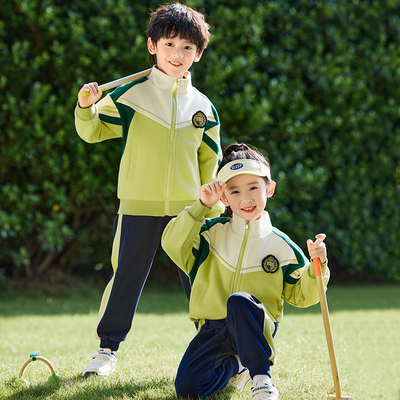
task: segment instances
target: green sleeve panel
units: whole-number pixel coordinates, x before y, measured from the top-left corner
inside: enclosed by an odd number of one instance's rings
[[[203,136],[203,141],[198,151],[198,155],[200,171],[200,180],[201,185],[207,184],[216,180],[217,167],[219,162],[218,154],[204,141],[204,134]],[[219,202],[206,214],[206,218],[211,218],[218,217],[224,210],[223,203]]]
[[[195,261],[195,257],[192,250],[193,246],[198,247],[200,231],[204,223],[204,216],[208,211],[209,209],[201,204],[200,199],[197,202],[183,211],[175,218],[171,220],[163,232],[161,244],[163,249],[178,267],[182,269],[185,273],[189,275]]]
[[[214,106],[210,103],[215,121],[208,120],[204,131],[201,145],[198,152],[199,156],[200,173],[201,185],[216,181],[217,172],[217,168],[222,158],[222,150],[220,144],[220,123],[218,114]],[[206,214],[206,218],[213,218],[217,217],[224,212],[224,208],[223,203],[219,202]]]
[[[198,248],[194,248],[192,249],[195,260],[192,268],[189,275],[192,286],[195,278],[200,267],[206,260],[209,255],[210,251],[209,243],[201,234],[203,232],[212,228],[216,224],[225,223],[229,222],[229,218],[216,218],[212,219],[206,219],[201,229],[200,233],[200,239]]]
[[[77,103],[75,110],[75,124],[78,135],[85,141],[89,143],[95,143],[110,139],[122,137],[122,130],[119,113],[109,95],[108,95],[96,104],[93,104],[90,108],[81,109]]]
[[[219,117],[216,108],[210,102],[212,109],[213,115],[216,121],[207,121],[204,131],[203,140],[215,153],[220,161],[222,158],[222,151],[220,145],[219,135],[220,123]]]
[[[285,240],[288,245],[292,248],[296,256],[298,264],[289,264],[283,267],[283,281],[284,286],[283,295],[287,302],[297,307],[308,307],[317,303],[319,300],[317,283],[315,277],[314,266],[312,262],[309,262],[298,245],[291,240],[287,235],[275,228],[272,230],[279,236]],[[329,272],[325,263],[323,270],[323,277],[325,289],[329,279]]]
[[[142,83],[149,79],[145,77],[140,79],[139,79],[132,82],[119,87],[110,94],[110,96],[119,112],[120,118],[118,121],[117,118],[114,122],[115,124],[119,124],[122,126],[123,148],[122,155],[124,152],[130,126],[135,113],[135,111],[133,108],[117,102],[118,99],[130,89],[137,84]],[[107,120],[111,122],[111,118],[104,115],[100,115],[101,119],[107,121]]]

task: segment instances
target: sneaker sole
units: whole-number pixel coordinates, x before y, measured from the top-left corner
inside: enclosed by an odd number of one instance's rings
[[[87,377],[85,378],[92,376],[96,375],[96,376],[100,375],[96,372],[92,371],[88,371],[84,373],[83,372],[83,377]]]

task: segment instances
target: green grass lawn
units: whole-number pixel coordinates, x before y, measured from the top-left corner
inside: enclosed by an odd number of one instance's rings
[[[115,372],[107,378],[93,377],[85,380],[80,376],[92,353],[98,350],[98,343],[93,334],[101,290],[84,288],[72,291],[64,290],[55,295],[38,291],[18,291],[2,290],[0,296],[0,352],[1,356],[0,399],[75,399],[175,399],[173,383],[176,370],[183,352],[195,333],[194,324],[188,320],[188,305],[182,289],[178,283],[157,284],[153,283],[146,285],[130,334],[118,353],[118,363]],[[400,286],[340,286],[330,285],[327,296],[343,394],[353,396],[354,400],[368,399],[400,400]],[[334,390],[322,318],[319,305],[306,309],[297,309],[286,305],[286,313],[276,338],[278,361],[272,369],[273,381],[280,392],[280,400],[325,400]],[[47,383],[51,371],[44,363],[37,361],[29,364],[24,375],[26,382],[18,378],[20,368],[34,350],[39,350],[42,356],[51,361],[63,381],[56,383]],[[211,399],[251,399],[249,383],[242,394],[228,389],[215,395]]]

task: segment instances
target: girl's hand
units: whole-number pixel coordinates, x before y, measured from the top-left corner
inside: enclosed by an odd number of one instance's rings
[[[84,85],[80,90],[78,94],[79,107],[83,108],[87,108],[89,107],[96,102],[102,97],[102,91],[100,90],[97,82],[92,82]]]
[[[322,233],[316,235],[316,241],[314,242],[310,239],[307,240],[307,246],[309,254],[311,259],[320,258],[321,263],[325,263],[327,259],[327,252],[325,243],[323,242],[326,237],[326,235]]]
[[[222,195],[225,188],[226,184],[221,181],[214,181],[214,182],[207,184],[201,186],[200,191],[200,200],[203,205],[209,208],[211,208],[218,202]]]

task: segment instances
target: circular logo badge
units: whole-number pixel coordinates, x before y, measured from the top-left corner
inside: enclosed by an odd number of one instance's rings
[[[205,114],[201,111],[197,111],[192,117],[192,123],[194,127],[199,128],[203,128],[206,126],[207,122],[207,118]]]
[[[270,273],[274,273],[278,271],[279,266],[279,262],[277,258],[273,255],[267,255],[262,261],[261,265],[265,272]]]
[[[243,168],[243,164],[241,163],[236,163],[229,168],[232,170],[237,170]]]

